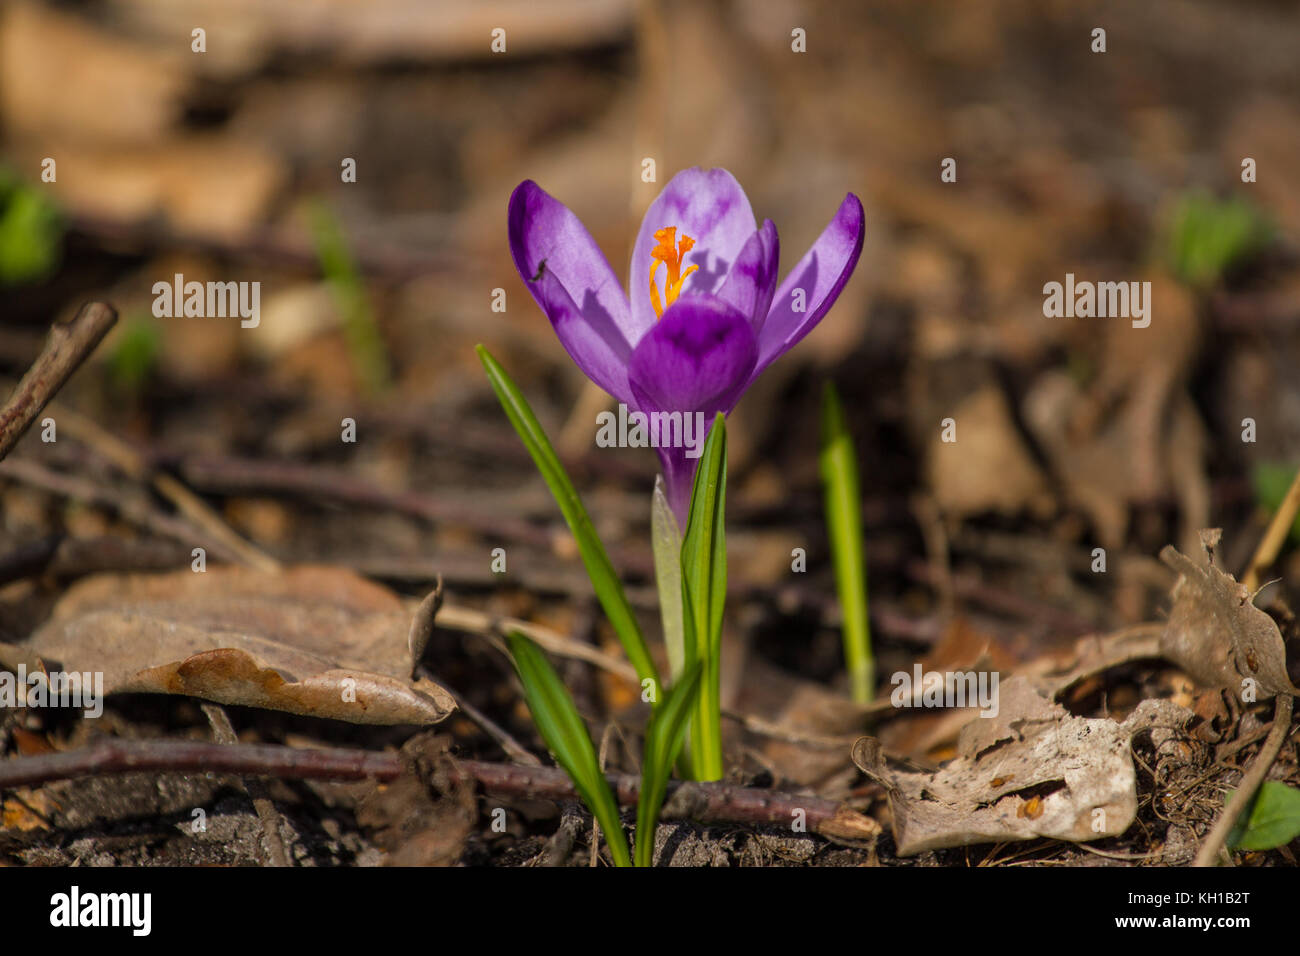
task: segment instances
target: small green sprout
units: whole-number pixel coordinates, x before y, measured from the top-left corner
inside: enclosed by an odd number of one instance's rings
[[[64,232],[63,218],[55,205],[40,188],[22,183],[10,170],[0,167],[0,286],[10,286],[39,281],[52,274],[59,262]]]
[[[391,373],[385,345],[372,311],[365,287],[340,222],[329,206],[322,202],[315,202],[310,207],[311,232],[321,270],[331,291],[342,318],[344,334],[351,359],[362,384],[371,393],[381,392],[390,385]]]
[[[844,620],[843,643],[853,699],[860,704],[870,703],[874,696],[875,679],[868,612],[867,586],[856,452],[836,389],[829,381],[824,389],[822,413],[822,441],[819,461],[824,493],[826,521],[838,592]]]
[[[1272,231],[1268,223],[1252,204],[1240,199],[1220,200],[1204,194],[1196,193],[1184,197],[1175,208],[1170,222],[1167,255],[1173,272],[1181,281],[1202,289],[1217,282],[1230,270],[1257,255],[1271,239]]]

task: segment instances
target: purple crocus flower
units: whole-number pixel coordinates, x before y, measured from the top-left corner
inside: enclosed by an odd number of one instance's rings
[[[863,243],[864,219],[860,199],[849,193],[822,234],[779,286],[777,282],[779,247],[776,227],[769,219],[757,226],[748,198],[728,170],[690,168],[677,174],[649,207],[640,228],[632,256],[628,293],[620,284],[608,262],[576,215],[530,180],[520,184],[509,199],[508,240],[514,261],[530,292],[550,320],[564,348],[586,375],[618,401],[642,413],[703,412],[707,423],[718,411],[729,413],[759,374],[801,339],[821,320],[839,295],[857,263]],[[696,463],[682,447],[659,447],[667,498],[684,529]]]

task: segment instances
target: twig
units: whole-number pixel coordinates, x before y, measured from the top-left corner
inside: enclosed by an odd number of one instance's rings
[[[188,536],[184,544],[152,536],[130,538],[113,535],[78,538],[55,534],[20,545],[0,558],[0,585],[24,578],[48,574],[55,578],[76,578],[103,571],[122,573],[136,571],[163,571],[188,566],[191,560],[192,539]]]
[[[127,475],[137,480],[150,481],[158,492],[172,503],[185,518],[247,566],[261,571],[272,572],[281,569],[278,561],[239,535],[202,499],[174,477],[165,473],[150,474],[148,463],[134,448],[114,436],[92,420],[61,407],[57,413],[66,430],[101,454]]]
[[[343,749],[313,750],[271,745],[223,745],[204,742],[111,740],[75,751],[0,761],[0,789],[41,785],[50,781],[124,772],[226,773],[294,779],[390,781],[404,773],[399,755]],[[817,797],[714,783],[677,782],[669,784],[663,818],[767,826],[789,826],[801,810],[809,831],[842,841],[874,840],[880,831],[879,823],[839,803]],[[452,776],[497,794],[558,802],[575,802],[580,798],[563,769],[459,760],[451,769]],[[629,774],[610,774],[608,780],[622,806],[635,806],[641,778]]]
[[[675,782],[669,784],[662,818],[789,827],[801,810],[809,830],[830,837],[847,840],[872,840],[881,830],[874,820],[833,801],[816,797],[716,783]],[[457,766],[487,791],[515,796],[560,801],[576,799],[576,793],[564,771],[556,768],[529,768],[512,765],[462,761]],[[606,777],[621,805],[636,805],[641,778],[628,774],[611,774]]]
[[[202,772],[264,775],[287,779],[362,780],[372,777],[382,781],[396,779],[403,771],[397,755],[345,749],[315,750],[268,745],[227,745],[187,741],[141,741],[112,739],[75,751],[0,761],[0,789],[36,785],[55,780],[128,772]]]
[[[439,612],[437,620],[438,627],[481,635],[496,635],[511,631],[518,631],[541,646],[546,651],[555,655],[585,661],[634,682],[638,679],[634,669],[626,661],[614,657],[593,646],[572,639],[554,630],[518,619],[497,617],[488,613],[453,605],[444,605]]]
[[[542,765],[539,758],[521,744],[507,731],[472,704],[461,694],[434,673],[425,668],[431,678],[452,696],[460,710],[495,741],[512,761],[521,765],[538,767]]]
[[[1298,470],[1281,504],[1275,513],[1269,525],[1241,579],[1243,585],[1252,593],[1257,589],[1261,572],[1274,562],[1293,525],[1297,512],[1300,508],[1300,470]]]
[[[57,322],[52,326],[42,352],[20,381],[0,412],[0,460],[5,457],[35,420],[37,416],[117,321],[117,312],[106,303],[94,302],[84,305],[70,322]]]
[[[546,528],[502,514],[499,510],[491,512],[466,507],[464,502],[444,501],[438,497],[414,491],[392,491],[337,469],[289,462],[212,456],[186,457],[179,464],[180,471],[191,484],[202,489],[225,493],[267,492],[362,508],[391,511],[433,523],[448,522],[548,548],[552,545],[550,533]]]
[[[1236,822],[1251,804],[1256,792],[1263,783],[1269,769],[1276,758],[1290,729],[1293,710],[1293,698],[1288,694],[1282,693],[1276,696],[1273,726],[1267,738],[1201,847],[1193,865],[1197,867],[1207,867],[1214,866]]]
[[[89,480],[53,471],[35,462],[19,457],[0,462],[0,477],[11,479],[47,492],[110,509],[140,527],[183,544],[188,548],[194,546],[194,528],[188,523],[138,500],[116,493],[108,486]],[[238,557],[219,542],[204,540],[213,556],[229,561],[236,561]]]
[[[243,783],[246,791],[251,799],[262,827],[270,866],[287,867],[291,865],[289,855],[280,832],[280,815],[275,808],[265,782],[256,776],[244,776]],[[204,703],[201,708],[209,721],[215,741],[226,746],[238,746],[238,739],[225,709],[216,703]]]
[[[24,543],[0,557],[0,585],[30,576],[41,575],[50,564],[65,539],[63,534],[55,533],[31,542]]]

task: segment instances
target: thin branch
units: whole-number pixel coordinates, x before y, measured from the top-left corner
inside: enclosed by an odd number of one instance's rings
[[[42,352],[20,381],[0,412],[0,459],[4,458],[28,429],[42,410],[101,341],[117,320],[117,312],[110,306],[99,301],[85,304],[74,318],[67,322],[57,322],[52,326]]]
[[[170,501],[191,524],[246,566],[267,572],[280,570],[280,563],[262,550],[236,533],[212,507],[173,476],[162,472],[151,473],[150,465],[135,449],[88,418],[61,407],[58,414],[68,432],[86,444],[128,476],[139,481],[149,481],[158,493]]]
[[[669,783],[662,818],[787,827],[801,818],[809,831],[843,840],[872,840],[880,833],[879,823],[839,803],[817,797],[716,783],[684,782]],[[554,801],[576,800],[577,794],[564,771],[556,768],[532,768],[515,765],[462,761],[457,767],[489,792]],[[639,795],[640,777],[629,774],[610,774],[606,776],[620,804],[634,807]]]
[[[404,773],[400,758],[395,754],[342,749],[300,749],[271,745],[227,745],[187,741],[142,741],[113,739],[76,751],[0,761],[0,789],[44,784],[50,781],[124,772],[222,773],[320,780],[392,780]],[[879,823],[839,803],[817,797],[715,783],[676,782],[669,785],[662,819],[690,819],[706,822],[788,827],[801,820],[809,831],[839,840],[871,841],[880,833]],[[452,776],[500,795],[565,803],[580,799],[569,778],[562,769],[473,761],[456,761],[449,770]],[[638,802],[640,778],[629,774],[611,774],[606,776],[621,805],[632,807]]]
[[[445,605],[440,609],[437,619],[437,627],[482,636],[494,636],[510,631],[518,631],[541,646],[546,651],[557,656],[582,660],[634,682],[637,674],[626,660],[614,657],[589,644],[582,643],[544,626],[509,617],[498,617],[489,613],[454,605]]]
[[[262,827],[269,865],[275,867],[289,867],[292,863],[280,831],[281,818],[273,803],[265,780],[255,776],[245,776],[242,781],[245,789],[251,800]],[[215,703],[203,703],[201,708],[208,719],[214,738],[219,744],[227,746],[238,746],[238,739],[227,713],[223,707]]]
[[[105,774],[149,771],[199,773],[204,772],[269,776],[282,778],[356,781],[372,778],[386,782],[400,776],[403,767],[395,755],[343,749],[315,750],[269,745],[228,745],[187,741],[140,741],[111,739],[80,750],[0,761],[0,789],[41,784],[54,780],[74,779]]]
[[[182,544],[187,550],[195,544],[195,530],[191,523],[154,508],[139,496],[128,494],[108,484],[51,470],[31,460],[16,457],[0,463],[0,478],[11,479],[52,494],[107,508],[139,527]],[[212,556],[238,563],[238,555],[215,539],[200,538]]]
[[[1280,506],[1274,515],[1249,564],[1241,579],[1242,584],[1252,593],[1257,589],[1261,572],[1274,562],[1293,525],[1297,512],[1300,508],[1300,470],[1298,470]]]

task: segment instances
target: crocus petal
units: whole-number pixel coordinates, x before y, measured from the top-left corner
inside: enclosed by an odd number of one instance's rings
[[[656,412],[680,412],[684,422],[690,415],[692,425],[701,420],[706,431],[716,412],[730,412],[745,387],[757,356],[757,344],[747,316],[715,297],[698,295],[681,297],[633,350],[629,366],[629,382],[638,410],[648,414]],[[657,449],[663,466],[666,494],[680,524],[684,529],[695,468],[703,445],[703,435],[693,432],[697,442],[694,447],[662,447]]]
[[[621,370],[641,332],[633,329],[628,300],[607,260],[575,214],[531,181],[524,181],[512,193],[508,213],[508,235],[512,257],[526,287],[553,324],[564,347],[587,375],[621,401],[627,396],[626,374]]]
[[[688,236],[696,241],[686,258],[686,266],[698,265],[699,269],[688,277],[682,287],[683,292],[711,293],[716,291],[747,241],[755,232],[756,224],[750,204],[741,186],[729,172],[720,168],[705,170],[691,167],[675,175],[647,210],[635,242],[630,268],[629,290],[633,323],[638,329],[648,330],[657,319],[649,295],[649,278],[656,231],[665,227],[676,227],[677,237]]]
[[[597,385],[618,401],[628,404],[633,402],[628,380],[627,364],[632,350],[617,333],[608,335],[609,330],[580,310],[556,277],[547,271],[536,281],[527,284],[550,319],[561,344],[579,368]]]
[[[716,295],[747,316],[756,335],[760,333],[768,314],[776,286],[779,257],[779,241],[775,224],[770,220],[765,220],[762,227],[750,237],[732,265]]]
[[[864,241],[864,214],[859,198],[849,193],[826,228],[780,286],[759,337],[759,358],[753,373],[754,377],[803,338],[821,319],[834,303],[856,266]],[[804,311],[795,312],[796,290],[802,290]]]

